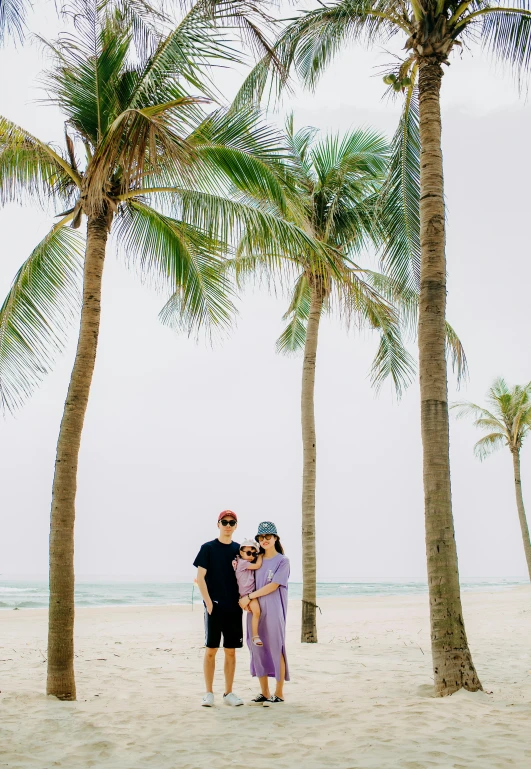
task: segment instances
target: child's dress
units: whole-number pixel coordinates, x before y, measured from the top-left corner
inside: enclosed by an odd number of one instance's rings
[[[246,596],[255,589],[255,571],[248,568],[251,563],[241,558],[237,558],[233,563],[239,590],[240,597]]]

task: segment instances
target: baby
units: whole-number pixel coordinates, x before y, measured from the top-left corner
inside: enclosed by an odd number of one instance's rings
[[[258,569],[262,566],[262,555],[259,554],[260,547],[255,540],[247,539],[241,544],[239,554],[233,562],[233,564],[239,589],[240,597],[244,597],[255,590],[255,578],[254,571]],[[257,646],[264,646],[258,634],[258,626],[260,615],[260,605],[258,599],[255,598],[250,600],[248,607],[252,614],[252,642]]]

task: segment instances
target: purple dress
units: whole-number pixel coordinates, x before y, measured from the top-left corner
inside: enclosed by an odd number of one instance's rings
[[[254,572],[257,590],[273,582],[279,585],[278,589],[267,595],[258,598],[260,605],[261,613],[259,623],[259,635],[263,643],[262,647],[257,646],[252,643],[251,614],[247,614],[247,641],[251,656],[250,671],[252,676],[262,677],[267,676],[280,680],[280,660],[283,653],[286,666],[285,680],[290,681],[285,645],[286,621],[288,598],[288,582],[290,571],[290,563],[287,557],[279,553],[272,558],[263,560],[262,567]]]

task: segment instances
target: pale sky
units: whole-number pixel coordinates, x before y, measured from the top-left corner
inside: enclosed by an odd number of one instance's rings
[[[274,351],[287,301],[262,289],[248,290],[241,298],[237,325],[230,336],[210,347],[164,328],[156,318],[166,298],[142,286],[110,250],[105,269],[100,345],[81,449],[76,524],[76,574],[189,579],[193,574],[191,563],[202,541],[216,537],[217,512],[229,507],[240,515],[237,537],[252,536],[260,519],[274,520],[281,534],[295,579],[301,578],[300,513],[301,476],[300,399],[301,358],[280,358]],[[449,318],[465,345],[470,367],[470,381],[458,392],[450,378],[450,399],[482,400],[493,379],[502,374],[511,384],[531,380],[528,298],[530,276],[529,245],[531,109],[507,75],[493,67],[476,48],[454,59],[443,80],[443,134],[448,223]],[[378,337],[345,332],[337,320],[324,319],[317,361],[316,402],[318,462],[317,523],[319,580],[346,581],[425,579],[425,564],[418,386],[415,382],[400,403],[388,385],[376,396],[367,377]],[[49,513],[56,440],[74,352],[76,329],[71,330],[71,344],[53,372],[16,416],[0,420],[0,575],[44,575],[47,570]],[[454,511],[461,577],[525,576],[526,571],[514,497],[510,454],[506,448],[481,464],[473,457],[472,445],[480,436],[469,423],[451,420],[451,454]],[[339,56],[313,94],[299,90],[286,106],[294,110],[296,125],[311,125],[334,132],[367,125],[392,135],[399,107],[381,100],[385,89],[377,68],[390,59],[389,52],[352,49]],[[31,42],[23,49],[1,51],[0,112],[45,140],[62,140],[62,117],[54,108],[36,103],[42,60],[37,44]],[[12,206],[1,211],[0,297],[4,296],[17,269],[50,226],[51,219],[36,208]],[[53,35],[53,3],[47,3],[48,14],[31,19],[33,29]],[[530,448],[524,446],[521,458],[524,496],[531,487]],[[228,96],[238,85],[238,75],[224,75]]]

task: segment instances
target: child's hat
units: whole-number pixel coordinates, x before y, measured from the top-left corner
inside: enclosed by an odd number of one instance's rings
[[[258,543],[253,539],[246,539],[241,543],[240,548],[245,547],[251,547],[255,548],[258,552],[260,549],[260,547]]]

